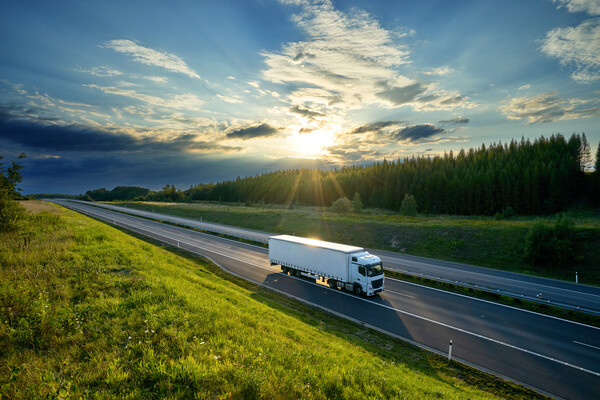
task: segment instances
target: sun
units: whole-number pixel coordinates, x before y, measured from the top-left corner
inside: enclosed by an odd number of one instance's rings
[[[327,148],[333,145],[336,140],[336,136],[332,131],[320,129],[307,133],[297,133],[292,138],[292,150],[299,156],[313,158],[323,157],[329,153]]]

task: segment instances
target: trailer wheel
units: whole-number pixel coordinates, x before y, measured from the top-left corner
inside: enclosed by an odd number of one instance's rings
[[[328,282],[329,287],[332,288],[336,288],[337,286],[337,282],[333,279],[329,279]]]
[[[361,286],[357,284],[354,285],[354,290],[353,290],[355,294],[361,296],[363,292]]]
[[[301,277],[301,271],[299,270],[294,270],[293,272],[294,276],[299,277]]]

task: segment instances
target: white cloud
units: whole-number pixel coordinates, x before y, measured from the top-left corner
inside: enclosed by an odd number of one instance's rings
[[[555,96],[557,92],[548,92],[539,94],[534,96],[513,98],[506,104],[498,108],[508,119],[515,120],[526,119],[529,124],[540,122],[546,123],[555,121],[585,118],[600,115],[600,107],[598,107],[598,100],[594,101],[574,98],[568,99],[562,99]]]
[[[580,83],[587,84],[600,79],[600,18],[593,18],[582,22],[578,27],[557,28],[547,33],[545,38],[542,42],[541,50],[546,54],[559,60],[562,65],[572,65],[575,69],[570,78]]]
[[[104,43],[104,47],[110,48],[118,52],[131,56],[134,61],[147,65],[160,67],[174,72],[181,73],[193,78],[201,79],[199,75],[190,68],[187,65],[180,57],[166,52],[162,52],[146,47],[140,45],[133,41],[125,39],[113,40]]]
[[[100,77],[109,77],[121,75],[123,73],[119,71],[110,67],[104,66],[98,66],[96,67],[92,67],[88,68],[78,67],[74,69],[77,72],[89,73],[89,74]]]
[[[228,103],[240,103],[242,102],[239,98],[227,96],[219,94],[217,94],[216,97]]]
[[[100,90],[105,93],[123,96],[135,99],[153,106],[176,109],[199,110],[201,105],[205,103],[196,96],[190,93],[173,95],[169,98],[163,98],[142,93],[136,92],[135,90],[118,88],[113,86],[101,86],[93,84],[86,84],[84,86]]]
[[[329,0],[319,1],[302,1],[284,2],[303,6],[301,10],[293,19],[308,37],[303,41],[285,43],[280,52],[263,52],[266,68],[262,75],[265,80],[281,84],[292,84],[297,87],[288,96],[287,100],[294,105],[303,105],[311,109],[313,103],[346,110],[377,104],[387,107],[411,106],[418,110],[433,109],[439,106],[444,109],[464,107],[466,102],[450,101],[443,92],[434,92],[435,83],[418,82],[401,74],[398,69],[411,62],[407,46],[398,41],[407,35],[391,31],[381,26],[377,20],[364,11],[353,9],[347,12],[337,11]],[[449,67],[440,67],[430,72],[440,75],[452,72]],[[425,96],[430,96],[431,102],[427,106]]]
[[[554,4],[558,4],[557,8],[566,7],[569,12],[586,12],[592,15],[600,15],[600,2],[597,0],[553,0]]]
[[[455,71],[451,68],[447,66],[445,66],[443,67],[435,68],[435,69],[428,71],[424,72],[425,75],[441,75],[439,76],[447,75]]]
[[[530,88],[532,86],[529,84],[525,84],[527,85],[523,85],[518,88],[518,90],[526,90]]]

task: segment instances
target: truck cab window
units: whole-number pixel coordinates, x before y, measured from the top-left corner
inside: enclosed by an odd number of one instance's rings
[[[357,261],[357,257],[352,257],[352,261],[355,262]]]
[[[360,273],[363,277],[364,276],[366,275],[365,268],[364,266],[360,266],[358,269],[359,275]]]

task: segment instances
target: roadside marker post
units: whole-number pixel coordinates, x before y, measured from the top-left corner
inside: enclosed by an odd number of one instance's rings
[[[448,360],[451,361],[452,349],[453,341],[451,340],[450,339],[449,343]]]
[[[578,284],[578,273],[576,270],[575,277],[576,278],[575,281],[576,279],[576,284]]]

